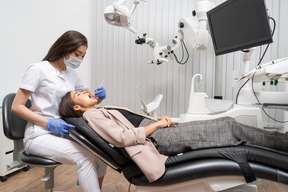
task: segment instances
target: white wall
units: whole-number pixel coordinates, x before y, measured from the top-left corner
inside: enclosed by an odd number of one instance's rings
[[[0,102],[6,94],[17,91],[24,72],[31,63],[38,62],[42,60],[52,45],[58,37],[68,30],[76,30],[84,34],[88,40],[88,46],[87,55],[78,71],[80,75],[90,88],[91,84],[91,68],[93,48],[92,43],[93,37],[96,33],[92,30],[95,23],[92,14],[95,10],[95,1],[91,0],[51,0],[47,1],[31,0],[0,0],[0,21],[1,25],[0,36],[1,48],[0,46],[1,61],[0,80],[1,84],[0,95]]]
[[[167,114],[174,117],[178,117],[180,113],[185,113],[187,108],[192,76],[197,73],[201,73],[204,78],[198,89],[207,92],[209,97],[214,97],[214,72],[215,66],[214,62],[215,58],[212,45],[205,51],[194,51],[187,42],[190,58],[187,64],[182,66],[178,64],[174,61],[160,65],[148,65],[146,62],[152,58],[152,49],[147,45],[137,45],[133,42],[138,37],[126,29],[109,25],[103,20],[103,15],[105,7],[113,2],[113,0],[108,0],[104,1],[97,1],[97,12],[95,17],[97,22],[96,37],[97,52],[93,57],[96,61],[96,65],[92,66],[93,75],[92,78],[92,86],[96,87],[105,78],[104,85],[107,91],[107,100],[102,104],[109,104],[125,106],[140,112],[140,98],[136,91],[136,86],[140,89],[146,101],[150,101],[159,93],[165,94],[158,112],[161,115]],[[181,17],[191,17],[191,12],[193,11],[198,0],[150,0],[147,2],[141,2],[131,20],[131,25],[138,30],[138,34],[147,33],[149,37],[153,38],[161,45],[172,44],[171,41],[177,33],[178,27],[178,22]],[[287,24],[288,14],[288,0],[266,0],[266,6],[270,10],[271,16],[277,21],[276,31],[274,37],[274,42],[270,47],[263,61],[265,63],[271,60],[288,56],[288,28]],[[223,56],[223,72],[222,83],[223,87],[222,94],[225,99],[234,100],[237,92],[233,90],[231,85],[232,75],[232,71],[241,69],[242,65],[242,53],[239,51],[235,53],[230,53]],[[251,57],[251,68],[255,66],[259,59],[260,48],[258,47]],[[266,90],[283,90],[283,86],[274,87],[266,86]],[[277,112],[270,112],[279,118],[283,118],[283,111]],[[126,4],[131,8],[133,0],[128,0]],[[219,4],[225,0],[211,0],[216,4]]]

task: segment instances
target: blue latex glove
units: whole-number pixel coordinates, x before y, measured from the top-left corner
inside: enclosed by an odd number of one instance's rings
[[[102,87],[104,86],[101,86],[99,87],[95,90],[94,97],[97,97],[101,99],[105,99],[106,97],[106,90]]]
[[[66,135],[69,134],[69,130],[72,128],[75,128],[75,126],[67,123],[63,120],[61,119],[48,119],[47,128],[48,131],[53,131],[62,135]]]

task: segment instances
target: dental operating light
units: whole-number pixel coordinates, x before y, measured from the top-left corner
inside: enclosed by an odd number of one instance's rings
[[[132,32],[136,34],[137,31],[132,27],[131,28],[130,23],[129,21],[137,6],[140,2],[141,1],[147,2],[145,1],[147,0],[134,0],[133,5],[133,6],[130,11],[129,8],[122,4],[127,0],[118,0],[111,5],[107,6],[104,13],[104,17],[105,19],[109,24],[121,27],[125,27],[126,28]]]

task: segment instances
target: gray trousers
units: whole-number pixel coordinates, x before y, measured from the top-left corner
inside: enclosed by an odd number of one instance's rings
[[[288,139],[285,134],[275,131],[269,131],[242,124],[230,117],[217,118],[217,119],[201,121],[194,121],[176,124],[174,127],[161,128],[152,133],[148,138],[153,142],[160,154],[169,155],[177,154],[182,152],[200,149],[218,147],[224,147],[242,145],[258,146],[262,148],[280,151],[284,152],[288,152]],[[140,124],[140,126],[146,126],[156,121],[148,119],[144,119]]]

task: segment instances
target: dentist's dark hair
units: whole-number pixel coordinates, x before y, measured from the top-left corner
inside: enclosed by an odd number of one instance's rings
[[[61,100],[61,101],[59,105],[59,114],[61,118],[68,117],[81,117],[81,112],[79,112],[75,111],[73,107],[74,105],[73,101],[71,97],[71,92],[67,92],[63,97]]]
[[[74,52],[78,47],[82,46],[82,45],[87,47],[88,49],[88,42],[85,36],[79,32],[71,30],[70,30],[61,35],[51,47],[48,52],[46,56],[44,57],[43,61],[47,60],[48,61],[55,61],[60,59],[66,55],[67,54]]]

